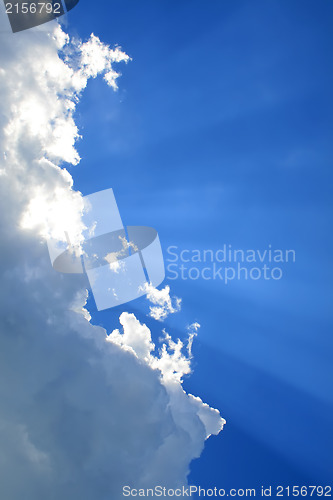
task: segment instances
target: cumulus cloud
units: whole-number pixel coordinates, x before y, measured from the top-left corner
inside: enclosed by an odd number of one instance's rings
[[[223,421],[218,412],[183,390],[180,379],[190,371],[190,355],[166,334],[160,354],[156,354],[149,329],[128,313],[121,314],[122,331],[116,330],[108,338],[104,329],[93,325],[86,307],[87,285],[84,276],[62,275],[52,270],[45,241],[48,236],[63,238],[64,227],[78,228],[78,239],[83,206],[81,194],[74,191],[72,177],[64,167],[64,161],[76,165],[80,159],[74,145],[80,135],[74,119],[75,106],[89,79],[101,75],[115,90],[118,73],[114,68],[115,64],[128,61],[128,56],[118,47],[112,50],[93,36],[86,42],[72,41],[55,22],[46,28],[38,28],[13,35],[1,35],[2,49],[0,55],[0,144],[1,152],[0,173],[0,273],[1,277],[0,300],[0,498],[8,500],[26,499],[117,500],[122,498],[121,489],[124,484],[147,487],[158,483],[173,487],[185,484],[191,460],[200,455],[206,438],[222,429]],[[171,312],[176,307],[152,292],[156,306]]]
[[[133,313],[131,314],[125,312],[120,315],[120,322],[122,326],[122,334],[117,328],[107,338],[108,342],[118,345],[127,350],[135,357],[158,372],[160,380],[169,397],[169,406],[173,419],[179,431],[187,433],[187,450],[192,458],[199,456],[202,450],[203,440],[207,439],[212,434],[217,434],[222,430],[225,420],[220,417],[220,412],[206,404],[199,398],[185,392],[182,386],[182,378],[191,372],[191,356],[183,353],[184,345],[180,338],[175,343],[169,334],[163,329],[164,337],[160,351],[156,353],[149,328],[145,325],[140,323]],[[161,475],[160,471],[156,470],[156,465],[151,464],[157,477]],[[193,338],[190,333],[187,346],[192,345]],[[163,450],[169,446],[169,441],[163,445]],[[195,323],[191,328],[198,329],[199,325]],[[173,442],[173,436],[170,441]]]
[[[170,297],[170,288],[167,284],[163,289],[159,290],[146,282],[145,286],[145,290],[147,298],[154,305],[150,307],[150,311],[149,315],[153,318],[159,321],[164,321],[169,315],[181,311],[181,299],[177,297]]]
[[[123,329],[122,333],[117,328],[107,337],[107,341],[114,343],[131,352],[139,359],[144,361],[148,365],[160,371],[162,383],[172,380],[181,384],[184,375],[191,373],[191,350],[193,339],[193,333],[189,334],[187,346],[187,351],[188,355],[184,354],[184,343],[178,338],[176,343],[167,332],[163,329],[164,338],[159,340],[162,344],[157,355],[155,351],[155,345],[152,341],[151,333],[149,329],[145,324],[141,324],[134,314],[123,312],[119,319]]]

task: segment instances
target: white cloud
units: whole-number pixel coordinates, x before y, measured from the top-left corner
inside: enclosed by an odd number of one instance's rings
[[[184,345],[179,338],[176,343],[164,329],[164,341],[158,354],[155,353],[155,346],[152,341],[150,329],[145,325],[140,323],[133,313],[123,312],[120,317],[120,322],[123,328],[122,334],[117,328],[107,337],[107,341],[118,345],[127,350],[144,363],[160,373],[160,379],[170,397],[170,408],[175,421],[180,427],[189,432],[194,445],[198,445],[202,441],[198,438],[196,426],[195,430],[188,426],[187,417],[192,418],[198,417],[202,424],[206,439],[212,434],[218,434],[226,421],[220,417],[219,411],[211,408],[199,398],[186,394],[181,385],[183,376],[191,373],[191,348],[193,340],[193,330],[197,331],[200,326],[197,322],[189,327],[190,332],[187,346],[188,356],[183,353]]]
[[[131,352],[140,359],[150,365],[151,351],[155,349],[155,346],[152,341],[149,328],[145,325],[141,325],[134,315],[123,312],[119,319],[123,327],[123,334],[117,329],[112,332],[107,338],[108,341],[116,344]]]
[[[181,384],[183,376],[191,373],[191,357],[187,356],[183,353],[184,343],[179,339],[175,343],[169,334],[163,329],[164,338],[158,354],[154,353],[155,349],[155,345],[152,341],[151,333],[149,329],[145,324],[141,324],[134,314],[123,312],[119,319],[123,329],[122,333],[117,329],[107,336],[107,341],[114,343],[131,352],[139,359],[143,361],[149,366],[160,371],[162,383],[166,381],[175,381]],[[189,335],[187,350],[189,350],[189,344],[192,344],[193,338]]]
[[[113,342],[106,342],[106,330],[89,323],[90,316],[86,308],[86,283],[83,277],[57,274],[52,268],[45,243],[46,234],[58,236],[69,226],[77,227],[83,207],[81,195],[73,190],[73,180],[61,162],[77,163],[80,158],[74,146],[79,134],[73,115],[79,97],[89,78],[102,74],[109,85],[115,88],[117,74],[113,68],[114,63],[129,60],[119,48],[112,50],[93,37],[86,43],[72,43],[56,23],[10,36],[2,34],[0,102],[1,181],[0,186],[0,273],[1,277],[0,300],[0,498],[8,500],[27,499],[120,500],[122,485],[149,486],[160,483],[174,487],[185,482],[191,460],[200,454],[206,437],[211,433],[217,433],[223,423],[218,413],[183,391],[180,379],[190,369],[189,360],[170,339],[166,339],[166,355],[152,357],[153,347],[149,329],[129,315],[121,315],[124,333],[114,332]],[[156,305],[169,311],[176,308],[168,300],[152,292]]]
[[[149,315],[153,318],[159,321],[162,321],[167,318],[169,314],[172,314],[181,311],[181,299],[177,297],[170,297],[170,288],[167,284],[163,289],[159,290],[150,284],[146,283],[145,288],[147,299],[155,306],[150,306],[150,311]]]
[[[187,329],[188,329],[189,335],[187,347],[188,355],[191,359],[192,355],[192,347],[194,339],[197,335],[197,333],[200,327],[200,324],[196,322],[190,325],[189,325]]]

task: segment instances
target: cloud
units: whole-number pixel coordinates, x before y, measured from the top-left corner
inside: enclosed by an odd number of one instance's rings
[[[167,318],[169,314],[172,314],[181,311],[181,299],[177,297],[170,297],[170,288],[167,284],[163,289],[159,290],[146,282],[145,286],[145,290],[147,294],[147,299],[155,306],[150,306],[150,311],[149,315],[153,318],[159,321],[162,321]]]
[[[134,315],[125,312],[121,314],[119,320],[123,327],[123,334],[117,329],[107,336],[107,341],[115,344],[132,353],[139,359],[145,361],[149,366],[151,357],[151,353],[155,348],[151,338],[151,333],[149,329],[146,325],[141,325]]]
[[[123,312],[119,319],[123,329],[122,334],[117,328],[107,337],[107,341],[111,342],[134,354],[138,358],[154,369],[160,370],[162,384],[171,380],[181,384],[184,375],[191,373],[191,355],[186,356],[183,352],[184,344],[179,338],[175,343],[169,334],[163,329],[164,339],[159,341],[163,342],[158,354],[154,353],[155,349],[155,345],[152,341],[151,333],[149,329],[145,324],[141,324],[134,314]],[[193,338],[190,333],[187,347],[188,353],[191,349]]]
[[[189,334],[188,343],[187,347],[188,355],[191,359],[192,355],[192,347],[194,339],[197,335],[197,333],[201,325],[198,323],[196,322],[192,324],[187,327]]]
[[[163,467],[160,460],[165,461],[164,453],[172,453],[173,465],[177,464],[180,470],[184,470],[184,478],[187,474],[184,468],[184,449],[178,457],[172,452],[178,450],[178,446],[184,439],[186,443],[186,450],[185,455],[189,461],[195,457],[199,457],[203,447],[203,442],[212,434],[218,434],[223,428],[225,420],[221,418],[219,411],[210,407],[199,398],[185,392],[182,386],[182,378],[191,372],[191,358],[183,353],[184,344],[179,338],[176,343],[164,329],[164,341],[160,350],[156,354],[149,327],[141,324],[134,314],[123,312],[120,317],[120,322],[123,328],[122,334],[117,328],[107,337],[107,341],[120,346],[146,365],[158,372],[158,376],[169,397],[169,408],[179,433],[183,436],[178,443],[174,442],[176,436],[169,436],[158,452],[158,458],[155,457],[154,462],[149,465],[149,477],[155,477],[155,481],[162,476],[159,467]],[[187,347],[194,340],[190,333]],[[198,329],[199,325],[195,323],[192,328]]]
[[[89,313],[86,309],[87,283],[82,275],[60,275],[52,269],[45,241],[46,236],[63,237],[63,227],[79,225],[83,206],[81,194],[73,190],[73,179],[64,166],[64,161],[76,165],[80,158],[74,146],[79,134],[74,118],[75,107],[89,79],[101,74],[111,87],[116,88],[117,73],[113,64],[129,60],[120,48],[110,49],[93,36],[86,42],[73,42],[55,22],[43,27],[12,35],[2,35],[0,61],[0,146],[1,150],[0,215],[0,273],[1,277],[0,300],[0,498],[8,500],[27,499],[120,500],[122,485],[153,486],[158,483],[172,487],[185,484],[191,460],[200,455],[208,434],[220,432],[223,422],[218,412],[182,390],[181,377],[190,371],[189,357],[181,353],[180,345],[166,335],[164,354],[155,354],[149,329],[127,313],[120,315],[124,333],[115,331],[110,343],[103,328],[91,324]],[[169,300],[151,292],[157,306],[170,312]]]

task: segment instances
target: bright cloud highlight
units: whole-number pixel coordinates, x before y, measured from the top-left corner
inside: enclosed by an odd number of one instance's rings
[[[145,290],[147,295],[147,299],[154,305],[150,307],[150,311],[149,315],[153,318],[159,321],[162,321],[167,318],[169,314],[172,314],[180,311],[181,307],[181,299],[177,297],[170,297],[170,288],[167,284],[163,289],[159,290],[151,285],[147,283],[145,286]]]

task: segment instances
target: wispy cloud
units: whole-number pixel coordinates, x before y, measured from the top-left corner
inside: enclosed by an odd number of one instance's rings
[[[181,298],[175,297],[177,296],[171,297],[170,294],[170,288],[167,284],[163,289],[159,290],[151,285],[147,283],[145,286],[145,290],[147,295],[147,299],[154,305],[150,307],[150,311],[149,315],[153,318],[159,321],[162,321],[168,317],[168,315],[173,314],[181,310]]]

